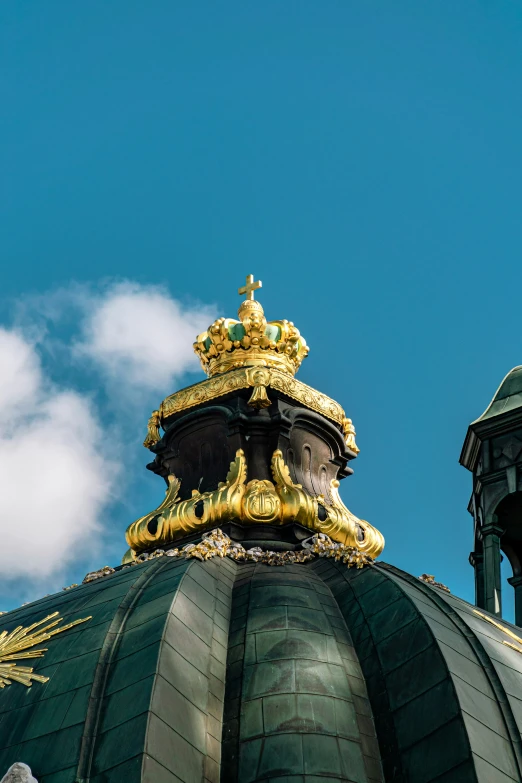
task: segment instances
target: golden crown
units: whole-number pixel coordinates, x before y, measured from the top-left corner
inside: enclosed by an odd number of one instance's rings
[[[238,290],[238,294],[247,296],[238,309],[239,321],[233,319],[219,318],[204,332],[197,337],[194,348],[200,359],[203,370],[211,377],[240,367],[257,366],[275,368],[294,375],[309,351],[306,342],[292,322],[285,320],[267,322],[262,305],[254,299],[254,291],[262,287],[261,281],[254,281],[254,275],[249,275],[246,279],[246,285]]]

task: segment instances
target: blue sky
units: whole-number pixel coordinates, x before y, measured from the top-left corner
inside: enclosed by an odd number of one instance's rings
[[[117,561],[124,549],[124,527],[160,502],[162,482],[144,469],[149,455],[140,445],[150,410],[177,388],[202,378],[184,351],[175,353],[182,337],[190,352],[190,326],[208,313],[234,317],[239,300],[235,292],[250,271],[263,280],[262,301],[269,318],[293,319],[312,347],[298,377],[339,400],[356,423],[361,454],[341,491],[349,508],[381,529],[387,540],[384,559],[415,574],[432,573],[463,598],[473,599],[472,571],[466,560],[472,544],[472,522],[466,510],[472,481],[457,461],[468,423],[484,410],[505,372],[522,361],[520,334],[522,131],[522,8],[517,2],[465,0],[447,3],[333,1],[196,3],[123,1],[78,3],[52,1],[0,5],[0,145],[1,327],[31,349],[27,363],[42,362],[32,399],[27,389],[13,402],[3,430],[5,465],[20,461],[20,500],[0,509],[0,530],[20,531],[8,558],[26,564],[4,577],[0,600],[5,608],[82,579],[86,570]],[[86,524],[70,489],[54,496],[68,535],[86,525],[86,535],[64,550],[63,565],[40,569],[34,536],[54,519],[51,505],[40,519],[32,481],[54,457],[21,442],[25,431],[43,418],[56,433],[49,405],[67,391],[72,408],[80,404],[84,423],[67,447],[81,449],[79,475],[65,471],[65,479],[90,489],[89,469],[111,484],[93,494]],[[137,329],[127,353],[99,339],[100,321],[125,290]],[[4,389],[14,389],[4,363]],[[139,379],[140,360],[150,381]]]

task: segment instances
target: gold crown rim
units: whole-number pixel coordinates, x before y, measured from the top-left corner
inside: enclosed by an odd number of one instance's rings
[[[275,367],[294,376],[309,352],[307,343],[293,323],[285,319],[267,322],[262,305],[257,300],[249,299],[242,302],[238,312],[239,320],[221,317],[215,320],[206,331],[198,335],[194,345],[194,351],[199,357],[202,368],[209,377],[222,374],[238,367],[255,366]]]

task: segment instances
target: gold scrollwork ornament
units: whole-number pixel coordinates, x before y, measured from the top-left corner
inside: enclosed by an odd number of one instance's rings
[[[313,531],[327,535],[336,542],[353,547],[373,558],[380,554],[384,546],[384,539],[380,532],[367,522],[354,516],[343,503],[338,492],[339,481],[333,479],[330,486],[331,502],[327,503],[322,495],[312,496],[292,480],[281,451],[277,450],[273,454],[271,466],[274,482],[254,479],[247,483],[247,465],[244,451],[239,449],[224,482],[211,492],[201,493],[194,491],[190,499],[181,501],[178,496],[180,481],[173,476],[169,476],[169,486],[165,500],[158,508],[130,525],[126,533],[127,541],[134,553],[146,551],[155,547],[167,545],[188,535],[235,520],[245,524],[267,523],[281,525],[296,522]],[[133,557],[128,554],[126,562]]]

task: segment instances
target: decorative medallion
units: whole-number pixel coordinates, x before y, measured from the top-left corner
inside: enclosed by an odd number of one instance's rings
[[[90,617],[76,620],[60,628],[54,627],[64,619],[59,617],[47,625],[43,625],[60,613],[56,612],[26,628],[19,626],[10,632],[4,630],[0,634],[0,689],[15,681],[30,687],[34,680],[43,683],[48,681],[49,677],[33,673],[33,668],[19,665],[14,661],[24,659],[39,658],[43,657],[48,648],[32,650],[29,649],[48,640],[53,636],[68,630],[77,625],[86,622]]]
[[[277,522],[281,513],[281,502],[275,490],[274,484],[270,481],[266,480],[253,480],[247,484],[246,491],[243,500],[243,511],[246,518],[252,523],[263,522],[268,524]]]

